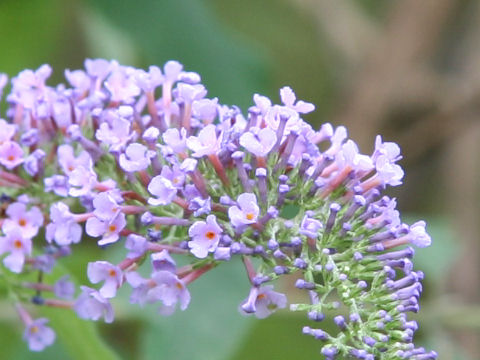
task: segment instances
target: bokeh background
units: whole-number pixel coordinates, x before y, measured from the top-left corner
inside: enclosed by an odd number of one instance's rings
[[[223,103],[240,105],[244,110],[251,103],[253,93],[260,93],[278,100],[278,88],[289,84],[300,98],[317,104],[317,111],[306,119],[317,126],[324,122],[347,126],[352,137],[365,153],[370,153],[376,133],[401,145],[404,157],[401,163],[406,170],[405,185],[392,191],[407,222],[424,217],[434,241],[432,248],[417,250],[416,265],[426,273],[418,342],[439,352],[441,359],[480,359],[480,238],[479,203],[480,152],[480,2],[476,0],[249,0],[236,1],[215,0],[0,0],[0,71],[13,75],[25,68],[35,68],[46,62],[55,68],[50,84],[64,81],[63,68],[80,69],[85,58],[102,57],[141,67],[176,59],[184,63],[187,69],[200,73],[211,97],[218,96]],[[60,311],[48,313],[58,333],[59,341],[41,354],[30,353],[21,339],[22,330],[9,303],[0,303],[0,359],[103,359],[178,360],[303,359],[320,358],[317,341],[301,335],[303,318],[285,311],[262,321],[240,316],[236,307],[248,292],[248,283],[240,264],[233,262],[213,271],[191,287],[193,299],[190,309],[163,319],[152,309],[140,309],[127,303],[128,293],[116,302],[117,320],[113,325],[90,324]],[[120,257],[113,251],[99,254],[96,247],[80,247],[66,265],[85,284],[85,263],[97,257]],[[288,281],[278,285],[285,290],[292,286]]]

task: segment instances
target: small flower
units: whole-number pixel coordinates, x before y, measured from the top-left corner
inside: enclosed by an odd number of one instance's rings
[[[252,224],[256,222],[260,212],[260,210],[257,204],[257,200],[255,195],[251,193],[244,193],[238,196],[237,202],[238,206],[234,206],[230,207],[228,211],[228,215],[233,226],[240,227],[245,225]]]
[[[425,229],[426,225],[425,221],[418,221],[410,226],[410,234],[409,234],[411,243],[419,247],[427,247],[431,245],[431,238],[428,234]]]
[[[69,210],[68,206],[61,202],[52,205],[50,209],[50,218],[52,222],[47,225],[46,230],[46,238],[48,242],[54,241],[59,245],[64,246],[80,242],[82,234],[82,227],[75,221],[75,217]]]
[[[175,188],[179,189],[183,188],[183,187],[185,180],[185,174],[177,165],[173,165],[172,169],[167,165],[163,166],[160,175],[165,178],[168,179]]]
[[[96,138],[100,141],[110,146],[110,151],[116,152],[122,150],[125,146],[127,142],[131,140],[134,136],[134,134],[130,132],[131,123],[127,120],[119,115],[115,115],[111,122],[110,126],[108,122],[102,122],[99,128],[96,132]]]
[[[250,314],[254,313],[256,317],[261,319],[267,317],[271,314],[278,309],[285,308],[287,304],[287,299],[284,294],[273,291],[273,286],[269,285],[258,288],[259,287],[252,287],[250,293],[248,297],[242,304],[240,308],[240,312],[244,314]]]
[[[134,172],[144,170],[150,165],[151,160],[156,154],[154,151],[148,150],[148,148],[141,144],[137,143],[133,143],[128,145],[124,153],[120,154],[119,161],[120,165],[125,171],[130,172]]]
[[[119,238],[119,233],[123,230],[126,225],[126,221],[125,214],[120,212],[113,218],[109,221],[104,221],[96,217],[92,217],[87,220],[85,229],[87,234],[93,237],[97,237],[102,236],[102,239],[98,241],[98,245],[105,245],[116,242]]]
[[[114,314],[113,309],[108,299],[104,298],[98,291],[91,288],[85,286],[81,286],[82,293],[75,302],[73,307],[75,311],[80,318],[85,319],[96,321],[103,317],[105,322],[109,323],[113,322],[114,318]]]
[[[152,268],[156,271],[169,271],[173,273],[175,273],[176,269],[176,264],[174,260],[169,254],[167,250],[163,250],[163,251],[156,253],[152,253],[151,258]]]
[[[223,132],[220,133],[217,138],[216,129],[216,125],[210,124],[199,131],[198,136],[191,136],[187,139],[186,143],[189,149],[193,151],[193,157],[202,157],[206,155],[216,154],[219,150],[222,142]]]
[[[57,195],[63,197],[64,197],[68,196],[68,192],[69,188],[68,183],[68,179],[66,176],[58,175],[54,175],[52,176],[44,179],[45,192],[52,192],[52,191]]]
[[[119,207],[118,201],[122,199],[115,196],[114,192],[103,192],[95,196],[93,200],[93,205],[94,209],[93,214],[99,219],[103,221],[109,221],[116,217],[121,210],[120,205]]]
[[[17,128],[15,125],[9,123],[2,119],[0,119],[0,127],[2,130],[2,132],[0,132],[0,145],[6,142],[11,140],[14,135],[15,135]],[[0,78],[1,80],[1,75],[5,75],[1,73]]]
[[[315,239],[318,237],[319,231],[323,226],[321,222],[315,219],[311,218],[310,218],[306,215],[303,219],[301,223],[299,233],[308,237]]]
[[[93,284],[103,281],[105,282],[99,291],[100,295],[106,298],[110,298],[115,297],[118,288],[122,285],[123,281],[123,273],[120,268],[105,261],[98,261],[94,262],[91,262],[88,264],[87,273],[89,279]]]
[[[82,166],[78,166],[69,174],[68,181],[69,187],[68,194],[74,197],[78,197],[88,195],[97,183],[97,175],[92,168],[86,168]]]
[[[163,306],[159,307],[159,313],[163,315],[171,315],[175,310],[176,304],[178,303],[182,311],[188,307],[190,300],[190,294],[184,283],[176,275],[169,271],[157,271],[152,274],[152,279],[155,283],[155,286],[148,291],[149,303],[154,300],[163,302]]]
[[[23,335],[23,339],[27,342],[30,350],[35,351],[41,351],[54,343],[56,336],[54,331],[50,327],[46,326],[48,319],[44,318],[40,318],[35,320],[28,324]]]
[[[182,153],[186,150],[187,146],[186,141],[187,143],[187,136],[186,138],[187,133],[185,128],[182,128],[179,130],[175,128],[170,128],[165,131],[162,136],[164,142],[176,153]]]
[[[250,129],[250,131],[244,133],[240,138],[240,144],[247,150],[255,155],[260,157],[264,157],[270,152],[277,141],[276,132],[269,128],[265,128],[261,129],[255,127]]]
[[[23,237],[32,238],[37,235],[39,229],[43,224],[44,220],[43,215],[39,208],[34,206],[32,206],[29,211],[24,203],[17,202],[8,206],[6,213],[8,216],[8,218],[4,220],[2,227],[3,233],[9,233],[13,227],[17,227],[21,229]]]
[[[65,275],[57,281],[54,285],[54,292],[55,296],[56,296],[63,299],[67,299],[69,300],[73,298],[75,291],[75,286],[72,282],[68,280],[70,276],[66,275]]]
[[[220,235],[223,231],[221,227],[217,224],[215,215],[208,215],[206,221],[198,221],[193,224],[189,229],[189,236],[193,239],[187,243],[188,245],[194,255],[199,258],[204,258],[209,254],[207,253],[215,251],[220,239]]]
[[[153,206],[166,205],[172,202],[175,197],[177,190],[170,180],[161,175],[157,175],[150,182],[148,186],[148,191],[153,195],[157,197],[153,198],[149,198],[148,203]]]
[[[14,227],[7,233],[5,237],[0,237],[0,254],[11,253],[3,259],[3,262],[6,267],[13,272],[18,273],[22,271],[25,261],[25,257],[31,254],[32,250],[32,242],[30,238],[25,238],[22,231],[19,227]]]
[[[16,142],[12,141],[6,141],[0,145],[0,164],[4,166],[9,170],[11,170],[15,168],[19,165],[23,163],[24,159],[23,160],[24,153],[22,149]]]
[[[92,164],[92,159],[86,151],[82,151],[76,158],[74,154],[74,150],[71,145],[63,144],[57,149],[58,162],[62,169],[64,173],[68,175],[72,172],[79,167],[86,168],[91,168]]]
[[[142,236],[134,234],[130,234],[129,236],[128,234],[125,244],[125,248],[130,251],[127,255],[127,258],[136,258],[142,256],[146,251],[148,247],[148,243],[146,238]]]
[[[282,102],[285,106],[289,107],[300,113],[307,113],[311,112],[315,110],[315,106],[310,103],[302,101],[297,101],[296,103],[296,98],[295,94],[291,88],[287,86],[280,89],[280,95]]]

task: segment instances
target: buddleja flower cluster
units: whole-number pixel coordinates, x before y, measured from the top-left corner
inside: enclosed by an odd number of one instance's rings
[[[404,173],[396,162],[401,158],[399,146],[377,137],[372,156],[361,154],[344,127],[325,124],[315,131],[301,116],[314,110],[313,104],[298,100],[290,87],[280,89],[280,106],[256,93],[246,115],[236,106],[221,105],[217,98],[209,98],[198,74],[184,71],[180,62],[168,61],[162,69],[153,65],[146,71],[99,59],[85,61],[85,70],[65,71],[67,85],[47,86],[51,68],[45,64],[35,71],[25,70],[11,80],[11,92],[5,97],[8,105],[5,120],[0,120],[0,184],[2,192],[0,252],[3,265],[1,278],[25,327],[24,338],[31,350],[38,351],[54,343],[55,335],[46,318],[32,319],[35,306],[52,306],[75,312],[82,319],[114,321],[111,300],[122,286],[131,288],[130,302],[142,306],[153,303],[163,315],[186,309],[191,301],[188,285],[213,268],[236,257],[243,259],[251,289],[239,307],[240,312],[262,318],[287,305],[287,296],[274,290],[272,282],[286,274],[297,273],[296,287],[305,293],[305,304],[290,304],[290,310],[304,312],[307,318],[303,333],[318,339],[325,359],[434,359],[438,355],[413,345],[417,322],[408,320],[407,313],[418,311],[423,273],[412,269],[413,246],[426,247],[432,242],[421,220],[409,226],[401,222],[395,199],[380,195],[384,187],[400,185]],[[124,259],[118,263],[95,261],[85,267],[90,283],[78,288],[66,276],[51,284],[44,282],[42,274],[52,272],[58,259],[74,255],[77,248],[96,241],[101,248],[124,248]],[[327,332],[321,328],[325,317],[332,318],[337,330]],[[178,267],[174,259],[181,255],[189,260],[189,265]],[[37,274],[38,282],[24,282],[26,274]],[[1,75],[0,92],[9,84],[6,75]]]

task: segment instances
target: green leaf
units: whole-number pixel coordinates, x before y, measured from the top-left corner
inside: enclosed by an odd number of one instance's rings
[[[249,285],[242,264],[238,261],[231,262],[222,264],[204,275],[189,287],[192,297],[190,307],[184,312],[179,311],[170,317],[163,317],[157,314],[155,308],[141,309],[142,313],[148,317],[149,323],[143,336],[144,344],[144,351],[142,359],[151,360],[171,359],[180,360],[224,360],[237,349],[238,345],[254,321],[244,317],[237,311],[238,304],[248,295]]]
[[[283,313],[275,314],[266,319],[255,321],[255,325],[239,348],[235,355],[230,360],[255,359],[273,359],[277,360],[306,359],[320,359],[319,353],[322,343],[310,336],[302,335],[302,328],[308,323],[308,319],[304,315],[288,313]],[[321,328],[327,331],[331,329],[325,328],[326,324],[322,324]]]
[[[95,324],[91,322],[79,319],[73,311],[51,308],[43,308],[41,312],[45,317],[49,318],[51,327],[54,328],[57,334],[57,341],[61,342],[71,359],[85,360],[89,359],[118,360],[119,358],[102,339],[99,334]]]
[[[148,65],[153,64],[161,65],[168,60],[175,59],[183,63],[188,71],[198,72],[202,77],[202,81],[209,91],[209,97],[219,97],[222,103],[238,105],[245,109],[252,101],[252,94],[264,90],[267,79],[264,54],[262,49],[229,32],[218,20],[210,8],[202,1],[180,0],[166,0],[162,1],[138,0],[134,2],[109,0],[90,0],[93,9],[100,10],[104,17],[122,34],[128,34],[123,40],[127,47],[134,45]],[[94,37],[91,39],[98,48],[98,38]],[[120,51],[109,56],[121,55]]]

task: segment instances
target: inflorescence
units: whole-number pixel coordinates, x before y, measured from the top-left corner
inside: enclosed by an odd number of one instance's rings
[[[172,314],[177,306],[184,311],[190,303],[189,284],[214,267],[235,257],[242,258],[251,288],[239,311],[262,318],[287,305],[287,296],[273,290],[272,282],[286,274],[297,273],[296,287],[305,292],[305,303],[289,305],[292,311],[304,311],[310,323],[302,331],[320,341],[325,359],[435,359],[438,354],[414,347],[413,336],[419,325],[406,317],[408,312],[418,312],[424,274],[412,268],[413,246],[426,247],[431,241],[422,220],[409,226],[401,222],[395,199],[380,195],[384,187],[400,185],[404,174],[397,162],[401,157],[398,145],[377,138],[372,156],[361,154],[344,127],[325,124],[316,131],[300,117],[315,110],[312,104],[297,100],[293,90],[284,86],[280,91],[281,105],[275,105],[266,97],[255,94],[245,117],[237,106],[221,105],[216,97],[210,100],[198,74],[184,71],[180,62],[168,61],[162,69],[152,65],[148,72],[99,59],[85,61],[85,70],[65,71],[70,88],[62,84],[52,88],[45,83],[52,71],[47,64],[35,71],[25,70],[12,80],[5,120],[0,120],[0,152],[1,222],[0,253],[3,264],[0,279],[25,326],[24,338],[31,350],[40,351],[54,342],[55,335],[46,318],[32,319],[30,305],[59,307],[76,313],[80,318],[113,322],[114,312],[110,302],[122,285],[131,287],[131,304],[156,304],[161,314]],[[48,285],[41,274],[52,272],[58,259],[73,255],[81,242],[96,242],[101,247],[126,247],[122,262],[94,261],[85,268],[91,285],[78,288],[65,276]],[[337,330],[328,332],[320,326],[326,317],[332,320]],[[173,254],[184,255],[191,263],[177,267]],[[8,84],[7,76],[0,74],[0,94]],[[38,281],[23,281],[29,273]]]

